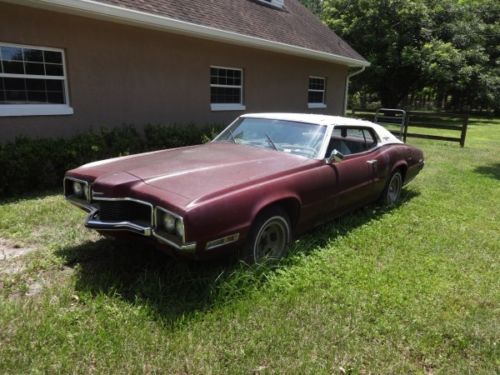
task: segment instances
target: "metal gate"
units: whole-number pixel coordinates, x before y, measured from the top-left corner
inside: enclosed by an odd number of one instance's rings
[[[405,128],[407,123],[407,114],[405,110],[399,109],[393,109],[381,108],[376,111],[374,118],[374,122],[385,127],[389,125],[399,125],[399,131],[395,131],[388,129],[392,133],[397,136],[401,140],[403,140],[405,132]]]

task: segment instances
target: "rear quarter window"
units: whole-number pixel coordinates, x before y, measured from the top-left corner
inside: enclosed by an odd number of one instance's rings
[[[375,135],[374,136],[373,130],[369,129],[363,129],[363,133],[365,140],[366,144],[366,148],[367,150],[372,148],[376,146],[377,143]]]
[[[377,139],[373,129],[360,127],[339,126],[334,128],[332,136],[332,140],[328,149],[329,152],[335,148],[346,155],[359,153],[367,151],[373,148],[377,145]]]

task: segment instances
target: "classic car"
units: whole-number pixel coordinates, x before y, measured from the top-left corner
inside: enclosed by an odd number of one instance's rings
[[[403,186],[413,179],[424,166],[423,151],[402,142],[382,126],[366,121],[341,117],[306,114],[278,113],[263,113],[241,115],[208,144],[163,150],[93,162],[67,172],[64,179],[64,193],[67,200],[88,212],[85,227],[116,237],[125,235],[143,239],[174,255],[183,255],[198,259],[224,254],[233,254],[250,263],[282,258],[293,238],[315,226],[356,208],[378,200],[389,206],[397,203]]]

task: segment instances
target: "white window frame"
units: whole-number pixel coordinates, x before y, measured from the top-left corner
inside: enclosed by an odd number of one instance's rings
[[[65,52],[63,49],[50,47],[18,44],[9,43],[0,41],[0,47],[30,48],[48,51],[60,52],[62,56],[63,76],[48,76],[21,74],[0,73],[0,78],[17,78],[50,79],[63,81],[65,98],[65,104],[0,104],[0,117],[31,116],[60,115],[70,115],[74,113],[74,109],[70,106],[67,73]]]
[[[323,102],[321,103],[314,103],[308,102],[308,109],[322,109],[327,108],[326,101],[326,97],[327,81],[326,77],[322,76],[309,76],[308,81],[308,95],[309,97],[309,92],[321,92],[323,95]],[[314,89],[310,89],[310,80],[313,79],[319,79],[323,80],[324,84],[324,89],[322,90]]]
[[[210,81],[210,91],[212,87],[235,88],[240,88],[240,103],[210,103],[210,107],[211,111],[242,111],[246,109],[246,106],[243,104],[244,100],[243,96],[244,90],[243,92],[244,84],[244,73],[242,68],[222,66],[210,65],[210,73],[212,68],[219,69],[233,70],[240,71],[241,75],[241,85],[230,85],[212,84]]]
[[[272,6],[276,8],[283,8],[284,4],[284,0],[258,0],[259,2]]]

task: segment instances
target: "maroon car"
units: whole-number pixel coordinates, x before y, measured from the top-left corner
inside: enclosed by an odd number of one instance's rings
[[[341,117],[294,114],[246,114],[237,119],[208,144],[164,150],[94,162],[67,172],[63,183],[66,200],[89,212],[85,222],[86,227],[117,236],[126,234],[155,243],[172,254],[188,255],[198,259],[224,253],[233,253],[250,263],[284,256],[293,237],[317,225],[355,208],[377,200],[391,206],[398,201],[402,187],[416,176],[424,166],[423,153],[417,148],[404,144],[384,128],[370,122]]]

